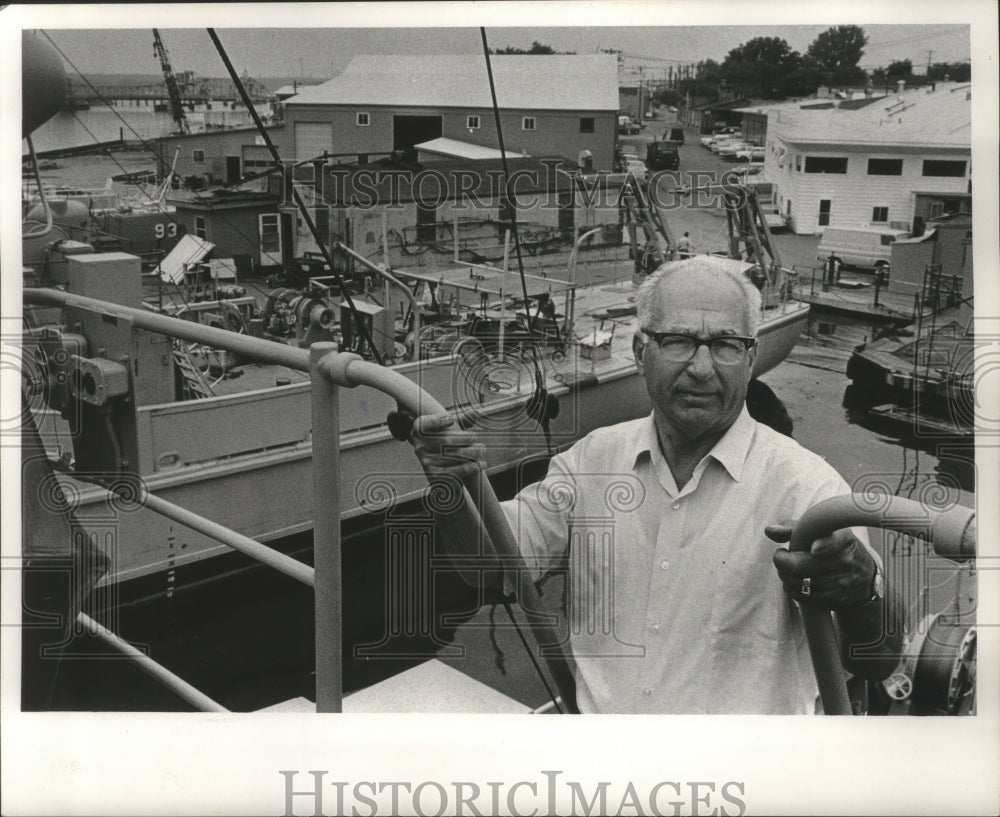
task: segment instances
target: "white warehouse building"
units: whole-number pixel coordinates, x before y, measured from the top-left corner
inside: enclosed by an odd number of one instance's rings
[[[781,107],[767,110],[768,118],[764,177],[775,185],[776,201],[790,229],[799,234],[819,234],[828,226],[846,227],[882,225],[921,232],[923,222],[952,212],[971,212],[971,94],[969,84],[939,84],[878,99],[860,108],[834,107],[822,110]]]

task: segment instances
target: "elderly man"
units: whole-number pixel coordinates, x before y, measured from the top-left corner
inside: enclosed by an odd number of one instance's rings
[[[816,690],[800,615],[792,600],[835,611],[845,671],[870,679],[885,679],[894,668],[900,645],[901,607],[883,583],[878,555],[848,529],[813,542],[810,550],[792,553],[773,544],[788,541],[791,523],[817,502],[850,491],[845,482],[823,459],[749,417],[744,403],[753,365],[761,296],[750,282],[717,259],[705,256],[664,265],[644,282],[637,294],[637,328],[632,347],[654,407],[650,416],[592,432],[552,460],[546,477],[503,505],[533,578],[566,564],[570,643],[580,709],[584,712],[737,713],[813,713]],[[482,465],[483,448],[470,433],[455,431],[450,416],[426,416],[416,421],[413,443],[430,480],[463,477]],[[455,516],[440,520],[444,545],[462,553],[491,553],[491,544],[478,542]]]

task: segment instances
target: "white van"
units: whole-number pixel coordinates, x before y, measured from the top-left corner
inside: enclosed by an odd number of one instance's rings
[[[888,268],[891,260],[891,246],[893,242],[911,237],[908,231],[876,226],[843,228],[837,227],[828,227],[824,230],[817,249],[819,260],[825,261],[832,255],[845,266],[875,269]]]

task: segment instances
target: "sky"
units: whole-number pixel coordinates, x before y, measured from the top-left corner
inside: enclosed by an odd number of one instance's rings
[[[300,77],[324,80],[341,72],[354,54],[479,53],[483,47],[476,25],[486,22],[489,45],[529,47],[534,39],[560,50],[586,54],[616,48],[631,56],[628,66],[645,64],[648,76],[664,76],[667,67],[711,58],[721,62],[729,50],[755,37],[776,36],[785,39],[793,49],[804,52],[819,33],[836,24],[861,24],[870,40],[861,64],[866,68],[884,66],[896,59],[910,59],[921,73],[930,53],[933,62],[963,61],[970,57],[969,26],[932,18],[922,25],[866,23],[870,16],[848,13],[814,24],[784,25],[790,14],[773,12],[789,8],[784,4],[728,3],[738,13],[711,16],[718,5],[685,6],[674,2],[587,3],[586,14],[567,15],[547,5],[548,14],[514,15],[515,4],[493,3],[488,20],[480,3],[472,16],[430,13],[438,4],[370,4],[360,6],[362,13],[331,15],[327,3],[282,6],[302,13],[261,14],[266,4],[255,4],[248,14],[237,13],[243,6],[199,6],[172,4],[136,7],[135,14],[122,15],[122,7],[92,6],[90,14],[79,14],[80,6],[64,7],[64,13],[53,13],[52,7],[24,11],[31,16],[25,26],[42,28],[80,73],[159,73],[159,64],[153,53],[151,27],[159,27],[175,71],[190,70],[202,76],[224,76],[226,72],[206,32],[207,24],[215,27],[238,71],[257,77]],[[717,25],[718,19],[754,21],[769,15],[743,11],[765,9],[777,22],[764,25]],[[642,19],[656,22],[704,21],[713,25],[620,25]],[[458,28],[417,26],[452,19]],[[698,10],[696,14],[655,14],[681,8]],[[246,22],[247,28],[232,28],[235,18]],[[909,13],[904,19],[920,19],[920,13]],[[126,21],[130,28],[110,28]],[[527,24],[510,28],[514,19]]]

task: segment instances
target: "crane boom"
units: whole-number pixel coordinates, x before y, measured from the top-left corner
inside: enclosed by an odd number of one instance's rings
[[[190,125],[185,114],[179,88],[171,66],[168,53],[157,28],[153,28],[154,42],[154,51],[160,62],[170,102],[172,116],[178,127],[180,133],[185,134],[190,133]]]

